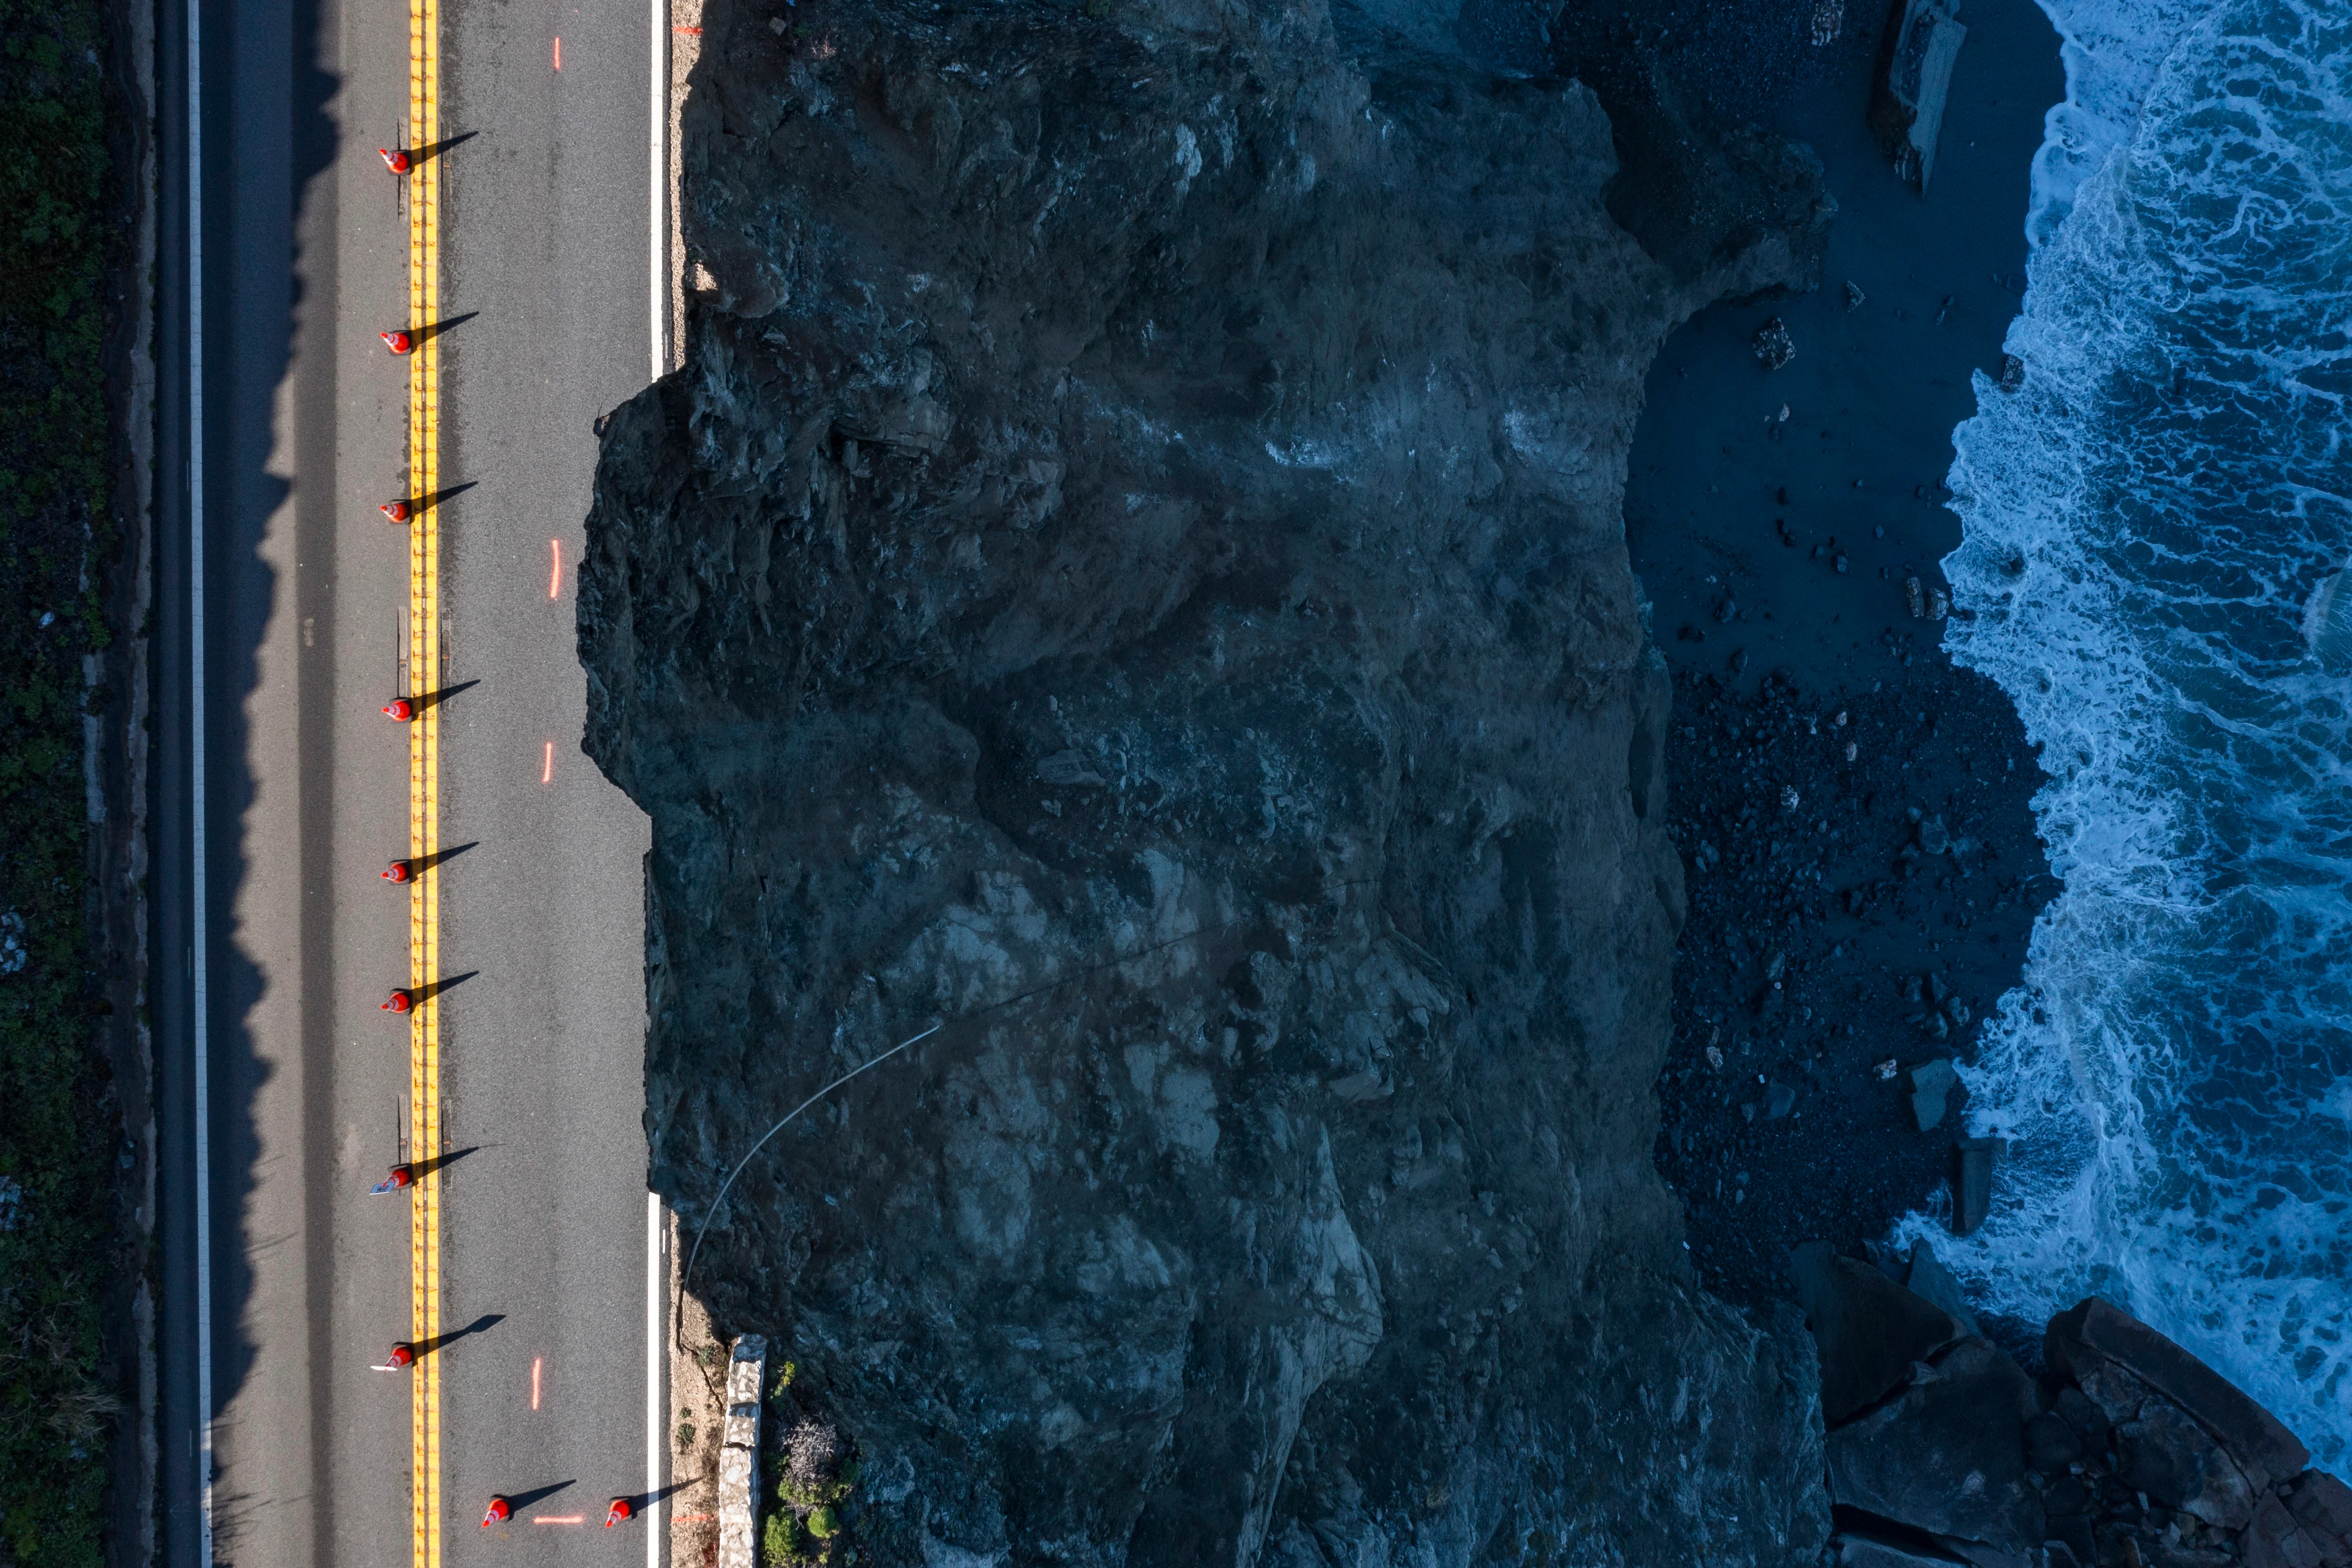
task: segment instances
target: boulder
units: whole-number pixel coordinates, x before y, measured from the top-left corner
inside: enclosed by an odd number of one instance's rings
[[[2281,1489],[2281,1496],[2291,1514],[2314,1539],[2326,1568],[2352,1568],[2352,1489],[2332,1474],[2308,1470]]]
[[[2103,1410],[2078,1388],[2066,1387],[2059,1390],[2054,1402],[2055,1410],[2081,1440],[2085,1453],[2094,1456],[2105,1454],[2108,1448],[2111,1423]]]
[[[1907,1267],[1900,1280],[1912,1291],[1945,1310],[1970,1334],[1980,1332],[1979,1327],[1968,1309],[1958,1280],[1941,1262],[1924,1237],[1914,1240]]]
[[[2243,1530],[2252,1518],[2255,1497],[2244,1476],[2207,1430],[2168,1400],[2153,1396],[2144,1402],[2138,1418],[2118,1424],[2115,1430],[2118,1479],[2164,1506],[2186,1511],[2213,1526],[2231,1531]]]
[[[1966,1568],[1967,1560],[1946,1552],[1927,1542],[1914,1542],[1857,1525],[1849,1525],[1832,1540],[1831,1561],[1838,1568]]]
[[[2114,1305],[2093,1296],[2052,1320],[2045,1331],[2045,1354],[2051,1367],[2070,1373],[2103,1407],[2108,1404],[2093,1386],[2102,1368],[2116,1368],[2175,1404],[2211,1433],[2241,1469],[2254,1493],[2303,1472],[2309,1460],[2308,1451],[2273,1415],[2177,1343]],[[2104,1383],[2113,1399],[2126,1393],[2111,1382]]]
[[[1953,1211],[1950,1225],[1955,1235],[1967,1236],[1982,1224],[1990,1210],[1992,1166],[1999,1142],[1990,1138],[1966,1138],[1956,1141],[1952,1178]]]
[[[2029,1467],[2047,1478],[2066,1475],[2069,1466],[2083,1458],[2085,1451],[2082,1439],[2069,1424],[2055,1412],[2042,1412],[2027,1424],[2024,1438]]]
[[[2045,1551],[2061,1544],[2082,1568],[2093,1568],[2097,1560],[2097,1541],[2092,1520],[2084,1514],[2061,1516],[2053,1514],[2045,1521]],[[2049,1553],[2054,1568],[2059,1560],[2053,1550]]]
[[[2322,1568],[2327,1561],[2320,1545],[2276,1494],[2264,1494],[2252,1510],[2251,1525],[2242,1539],[2246,1568]]]
[[[1923,1131],[1931,1130],[1940,1123],[1946,1112],[1950,1091],[1958,1085],[1958,1075],[1950,1059],[1938,1058],[1911,1069],[1911,1106],[1918,1129]]]
[[[1907,1377],[1915,1363],[1929,1361],[1964,1337],[1966,1331],[1949,1313],[1861,1262],[1837,1255],[1826,1243],[1814,1242],[1791,1249],[1790,1265],[1798,1299],[1820,1352],[1822,1414],[1832,1426],[1885,1396]]]
[[[1973,1568],[2042,1568],[2042,1563],[2034,1554],[1997,1547],[1957,1538],[1937,1536],[1934,1538],[1937,1545]]]
[[[2045,1540],[2043,1510],[2028,1484],[2021,1428],[2038,1409],[2033,1384],[2013,1360],[1980,1337],[1958,1341],[1935,1364],[1921,1367],[1901,1393],[1828,1434],[1826,1444],[1832,1501],[1924,1531],[2013,1552],[2029,1552]]]

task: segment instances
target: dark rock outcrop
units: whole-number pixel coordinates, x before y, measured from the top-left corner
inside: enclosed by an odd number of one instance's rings
[[[2033,1384],[2012,1359],[1982,1339],[1966,1338],[1916,1371],[1898,1394],[1829,1431],[1827,1447],[1832,1500],[1931,1532],[2020,1552],[2044,1541],[2042,1504],[2029,1482],[2021,1430],[2038,1407]]]
[[[2095,1297],[2053,1319],[2044,1333],[2048,1369],[2039,1389],[2006,1354],[1973,1335],[1917,1356],[1892,1390],[1844,1417],[1830,1399],[1877,1383],[1885,1368],[1935,1337],[1945,1314],[1887,1276],[1815,1245],[1798,1249],[1791,1260],[1822,1357],[1831,1493],[1841,1512],[1834,1560],[1876,1564],[1958,1560],[1985,1568],[2352,1568],[2352,1490],[2333,1476],[2307,1469],[2304,1447],[2261,1405],[2158,1331]],[[1938,1268],[1923,1281],[1940,1288],[1950,1279]],[[1874,1369],[1860,1385],[1852,1381],[1853,1367]]]
[[[2309,1462],[2308,1449],[2269,1412],[2169,1339],[2103,1300],[2093,1297],[2052,1320],[2044,1334],[2045,1354],[2052,1367],[2065,1371],[2100,1405],[2110,1421],[2121,1425],[2143,1408],[2149,1394],[2158,1394],[2202,1425],[2235,1458],[2256,1490],[2302,1472]]]
[[[1622,540],[1619,491],[1644,369],[1665,331],[1713,296],[1805,281],[1822,207],[1811,164],[1789,150],[1676,135],[1746,181],[1737,227],[1679,239],[1666,266],[1612,220],[1612,128],[1577,84],[1503,81],[1428,55],[1350,56],[1315,5],[1169,5],[1132,26],[1066,11],[836,5],[770,17],[715,4],[687,118],[688,230],[699,292],[685,366],[612,419],[579,596],[592,755],[651,814],[648,1094],[654,1184],[708,1233],[693,1283],[727,1329],[767,1331],[859,1456],[843,1539],[879,1564],[1544,1562],[1763,1563],[1807,1560],[1828,1536],[1811,1345],[1790,1314],[1757,1323],[1695,1289],[1650,1155],[1682,877],[1660,810],[1666,679],[1645,637]],[[779,1135],[720,1203],[721,1173],[810,1090],[936,1019],[946,1026]]]
[[[1970,1331],[1940,1307],[1893,1280],[1882,1270],[1837,1254],[1825,1243],[1809,1243],[1791,1251],[1790,1270],[1797,1297],[1820,1352],[1822,1415],[1830,1424],[1842,1422],[1879,1401],[1910,1379],[1915,1365],[1935,1359]]]

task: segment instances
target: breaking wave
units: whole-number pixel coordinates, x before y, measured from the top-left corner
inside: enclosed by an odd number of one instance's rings
[[[2011,694],[2049,776],[2034,805],[2063,891],[2037,922],[2023,982],[1989,1025],[1969,1081],[1976,1130],[2011,1140],[1994,1215],[1952,1258],[1997,1310],[2034,1320],[2095,1290],[2155,1323],[2258,1396],[2336,1467],[2352,1452],[2352,7],[2271,1],[2044,0],[2064,42],[2069,88],[2034,165],[2028,294],[2007,345],[2027,368],[2016,393],[1977,379],[1978,414],[1957,430],[1951,483],[1964,542],[1945,563],[1958,608],[1948,646]]]

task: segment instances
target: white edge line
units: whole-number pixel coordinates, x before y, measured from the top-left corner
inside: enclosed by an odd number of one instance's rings
[[[194,1152],[198,1479],[200,1494],[199,1563],[209,1568],[214,1557],[211,1246],[209,1200],[208,965],[206,784],[203,297],[202,249],[201,0],[186,0],[189,400],[188,433],[191,784],[192,1112]]]
[[[646,1331],[646,1568],[660,1568],[663,1469],[665,1452],[662,1429],[665,1407],[662,1356],[663,1279],[662,1276],[663,1206],[659,1193],[647,1192]]]
[[[649,173],[649,354],[652,380],[659,380],[668,370],[669,291],[666,285],[669,247],[667,220],[668,71],[667,0],[650,0],[650,76],[649,89],[650,146]]]

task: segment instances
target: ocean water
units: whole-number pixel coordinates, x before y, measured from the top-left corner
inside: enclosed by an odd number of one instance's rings
[[[2264,1402],[2339,1471],[2352,1454],[2352,1],[2043,0],[2065,43],[2069,89],[2034,167],[2028,293],[2007,345],[2028,367],[2013,395],[1981,378],[1949,478],[1964,542],[1944,563],[1959,609],[1947,644],[2012,695],[2050,777],[2034,803],[2063,891],[2039,920],[2021,985],[2000,1005],[1969,1079],[1976,1130],[2011,1140],[1989,1224],[1957,1244],[1928,1215],[1911,1218],[1994,1309],[2035,1321],[2095,1290],[2155,1323]]]

